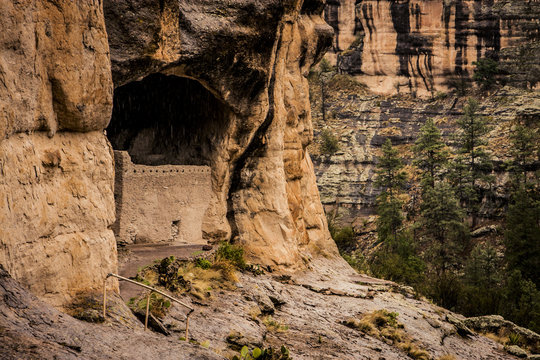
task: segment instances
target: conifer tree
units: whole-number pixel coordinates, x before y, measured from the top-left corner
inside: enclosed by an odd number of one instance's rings
[[[423,239],[430,247],[429,256],[436,272],[440,274],[458,267],[460,263],[460,257],[465,247],[468,234],[463,222],[464,215],[450,185],[445,182],[440,182],[435,184],[434,188],[428,188],[423,199],[419,223],[422,229],[422,235]]]
[[[523,184],[512,193],[512,201],[508,208],[506,219],[505,244],[505,257],[509,270],[519,270],[524,277],[533,281],[536,285],[540,287],[540,210],[538,194],[534,194],[530,189],[528,192]]]
[[[450,185],[446,182],[437,182],[433,188],[427,188],[424,194],[420,217],[418,224],[421,230],[421,241],[426,244],[426,256],[432,273],[429,291],[434,298],[446,307],[451,307],[456,305],[458,297],[458,292],[455,284],[457,280],[457,272],[462,264],[462,260],[468,241],[468,231],[463,221],[464,215]]]
[[[377,199],[377,209],[379,217],[377,223],[377,228],[379,241],[392,242],[397,243],[398,237],[398,231],[403,222],[402,208],[403,204],[398,195],[403,189],[406,179],[406,174],[402,171],[403,165],[396,149],[392,147],[391,141],[387,139],[382,147],[383,154],[377,165],[375,185],[383,190]]]
[[[526,121],[526,119],[516,119],[511,136],[511,152],[512,158],[509,168],[512,174],[512,191],[506,217],[505,244],[505,257],[509,270],[519,270],[523,277],[532,281],[540,288],[540,187],[538,174],[532,174],[533,165],[538,161],[540,141],[539,121]]]
[[[433,188],[437,179],[441,177],[441,173],[449,158],[449,154],[442,139],[441,133],[437,126],[434,123],[432,119],[428,119],[420,130],[420,135],[413,148],[415,155],[415,159],[413,163],[416,166],[421,170],[422,186],[424,188],[428,187]]]
[[[490,175],[492,168],[491,156],[486,147],[487,143],[486,136],[489,131],[487,119],[478,113],[479,107],[477,100],[470,98],[464,108],[464,115],[459,119],[457,123],[461,131],[457,135],[458,156],[455,159],[451,178],[454,186],[458,187],[458,192],[472,217],[472,226],[476,226],[476,220],[482,199],[482,190],[481,185],[493,181]]]

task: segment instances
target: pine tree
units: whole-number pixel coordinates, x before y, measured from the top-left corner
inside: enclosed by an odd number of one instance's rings
[[[377,223],[378,240],[384,242],[392,242],[397,243],[398,239],[398,231],[402,225],[403,221],[402,208],[403,204],[398,195],[403,189],[406,179],[406,174],[402,171],[403,165],[396,149],[392,147],[391,141],[388,138],[382,147],[383,154],[377,165],[375,186],[381,188],[382,192],[377,198],[377,210],[379,217]]]
[[[423,199],[419,223],[422,230],[422,235],[423,241],[427,243],[430,249],[429,256],[436,272],[439,274],[458,268],[460,263],[460,259],[468,239],[468,233],[463,221],[464,215],[450,185],[445,182],[440,182],[435,184],[434,188],[428,188]]]
[[[528,174],[532,164],[536,161],[540,160],[540,122],[537,118],[536,121],[531,121],[525,118],[521,119],[517,118],[514,122],[510,138],[512,145],[510,150],[512,158],[509,169],[513,176],[514,186],[518,187],[522,184],[529,185],[529,178]]]
[[[443,141],[440,130],[435,125],[432,119],[428,119],[420,130],[420,135],[413,148],[415,155],[415,159],[413,163],[416,166],[421,170],[422,186],[424,188],[428,187],[433,188],[437,179],[440,179],[442,171],[448,160],[449,154]]]
[[[429,278],[428,291],[434,299],[446,307],[450,308],[456,305],[459,297],[458,277],[457,273],[461,267],[463,255],[468,243],[468,231],[463,221],[464,215],[450,185],[445,182],[437,182],[433,188],[428,187],[423,195],[423,202],[421,206],[420,220],[416,223],[420,230],[422,243],[426,245],[425,257],[432,273]]]
[[[464,292],[460,306],[460,311],[469,316],[498,313],[502,299],[502,276],[501,269],[503,268],[502,261],[495,248],[489,244],[483,245],[477,245],[471,253],[465,265],[463,278],[464,286]]]
[[[476,100],[470,98],[464,108],[464,115],[459,119],[457,123],[461,131],[457,135],[458,156],[456,156],[453,166],[451,179],[461,197],[460,199],[466,206],[472,217],[472,226],[476,226],[476,220],[482,199],[482,184],[489,183],[492,181],[491,173],[492,165],[490,153],[486,149],[487,143],[486,136],[489,131],[486,118],[478,114],[479,106]]]
[[[538,119],[532,121],[525,119],[516,119],[511,136],[511,152],[512,158],[509,168],[512,175],[512,191],[510,195],[510,202],[506,216],[505,245],[505,257],[509,270],[519,270],[523,277],[533,281],[540,288],[540,186],[538,174],[533,175],[531,170],[539,158],[540,146],[540,135]]]
[[[506,219],[505,244],[505,259],[510,270],[519,270],[525,278],[534,281],[536,285],[540,287],[540,205],[538,194],[526,189],[523,184],[512,194],[512,201],[508,208]]]
[[[396,196],[398,192],[402,191],[406,180],[406,174],[402,170],[404,166],[400,157],[398,150],[393,147],[390,139],[386,139],[385,143],[383,143],[382,148],[383,154],[377,165],[375,186],[381,188],[383,193],[386,192],[392,197]]]

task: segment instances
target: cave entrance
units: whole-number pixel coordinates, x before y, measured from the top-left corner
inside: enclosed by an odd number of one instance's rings
[[[114,149],[127,151],[135,164],[154,165],[174,164],[179,165],[210,165],[212,157],[228,124],[230,109],[197,81],[187,78],[156,73],[148,76],[142,80],[131,82],[115,89],[113,111],[111,121],[107,129],[107,135]]]
[[[112,118],[107,130],[107,136],[115,152],[115,182],[116,222],[113,227],[118,243],[123,244],[168,242],[173,243],[204,244],[201,228],[211,195],[211,165],[229,125],[231,111],[228,107],[197,81],[172,75],[152,74],[139,81],[131,82],[115,89]]]

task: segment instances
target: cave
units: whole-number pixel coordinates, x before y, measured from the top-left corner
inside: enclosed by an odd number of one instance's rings
[[[114,149],[127,151],[135,164],[150,165],[210,165],[214,154],[221,141],[229,122],[230,112],[228,107],[196,80],[178,76],[156,73],[148,76],[141,80],[128,83],[115,89],[114,94],[112,118],[107,129],[107,135]]]
[[[197,81],[187,78],[156,73],[137,81],[131,82],[117,88],[114,93],[112,118],[106,132],[114,150],[115,172],[114,192],[116,208],[116,221],[112,228],[119,244],[160,243],[164,242],[171,243],[203,244],[202,226],[212,193],[211,180],[211,167],[219,153],[219,149],[227,133],[231,117],[231,110],[213,94]]]

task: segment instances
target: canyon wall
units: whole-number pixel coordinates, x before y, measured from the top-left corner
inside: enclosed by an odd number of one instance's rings
[[[463,108],[468,98],[452,95],[429,99],[414,98],[409,94],[396,94],[392,96],[377,95],[362,87],[354,88],[338,76],[327,83],[326,98],[326,118],[323,122],[321,110],[320,81],[312,81],[312,109],[316,141],[311,149],[322,202],[327,212],[335,216],[336,222],[343,226],[353,225],[361,235],[374,230],[375,200],[381,191],[375,185],[375,172],[378,159],[382,154],[382,145],[388,137],[406,164],[405,170],[410,178],[407,189],[412,204],[419,195],[417,187],[419,183],[411,166],[413,155],[412,147],[427,119],[432,119],[442,132],[444,141],[451,147],[458,127],[457,122],[463,115]],[[505,86],[488,97],[479,98],[480,114],[487,118],[490,129],[488,149],[493,156],[495,179],[489,197],[485,197],[480,212],[480,224],[497,223],[504,215],[505,207],[508,203],[508,183],[510,176],[504,164],[510,160],[512,122],[517,118],[524,117],[531,119],[540,119],[540,92]],[[334,154],[320,152],[323,130],[337,138],[339,149]],[[531,169],[538,169],[540,164],[533,164]]]
[[[289,269],[304,268],[310,257],[324,253],[333,257],[338,253],[328,233],[311,163],[306,148],[312,138],[308,83],[306,77],[312,64],[318,61],[330,43],[332,32],[321,16],[324,5],[321,1],[238,1],[231,3],[196,1],[188,3],[173,1],[123,1],[104,1],[105,16],[111,51],[112,73],[116,88],[112,122],[107,131],[115,149],[128,151],[135,163],[147,165],[183,164],[202,165],[211,167],[212,187],[210,203],[203,224],[203,235],[210,243],[228,239],[241,244],[252,262]]]
[[[469,78],[474,67],[473,62],[485,57],[513,63],[520,53],[530,50],[521,46],[523,42],[534,38],[538,39],[540,25],[538,17],[540,6],[539,1],[477,0],[446,0],[442,1],[426,0],[395,1],[385,0],[331,0],[326,4],[325,19],[335,30],[333,49],[327,56],[340,72],[352,75],[378,93],[410,92],[419,95],[429,95],[438,90],[446,90],[451,76]],[[540,62],[534,52],[531,59],[519,61],[526,67],[525,62],[533,62],[537,68]],[[515,81],[528,83],[521,77],[516,77]],[[538,43],[534,46],[538,55]]]
[[[0,2],[0,22],[4,29],[0,35],[0,262],[14,276],[36,293],[56,305],[62,305],[78,292],[101,288],[104,276],[117,267],[115,238],[109,227],[114,222],[113,173],[112,151],[103,131],[109,121],[112,108],[112,80],[103,13],[99,0],[68,2],[22,0]]]
[[[337,258],[337,249],[329,235],[307,147],[313,137],[306,75],[313,63],[318,62],[331,42],[332,30],[322,19],[323,2],[316,0],[207,2],[137,0],[70,2],[24,0],[0,3],[0,23],[11,30],[0,33],[0,242],[0,261],[13,276],[40,296],[61,307],[80,291],[98,290],[106,273],[117,269],[116,248],[112,228],[115,218],[113,191],[114,177],[113,149],[128,151],[137,166],[191,165],[211,167],[209,203],[201,229],[206,241],[230,240],[244,246],[249,261],[288,270],[305,269],[315,257]]]

